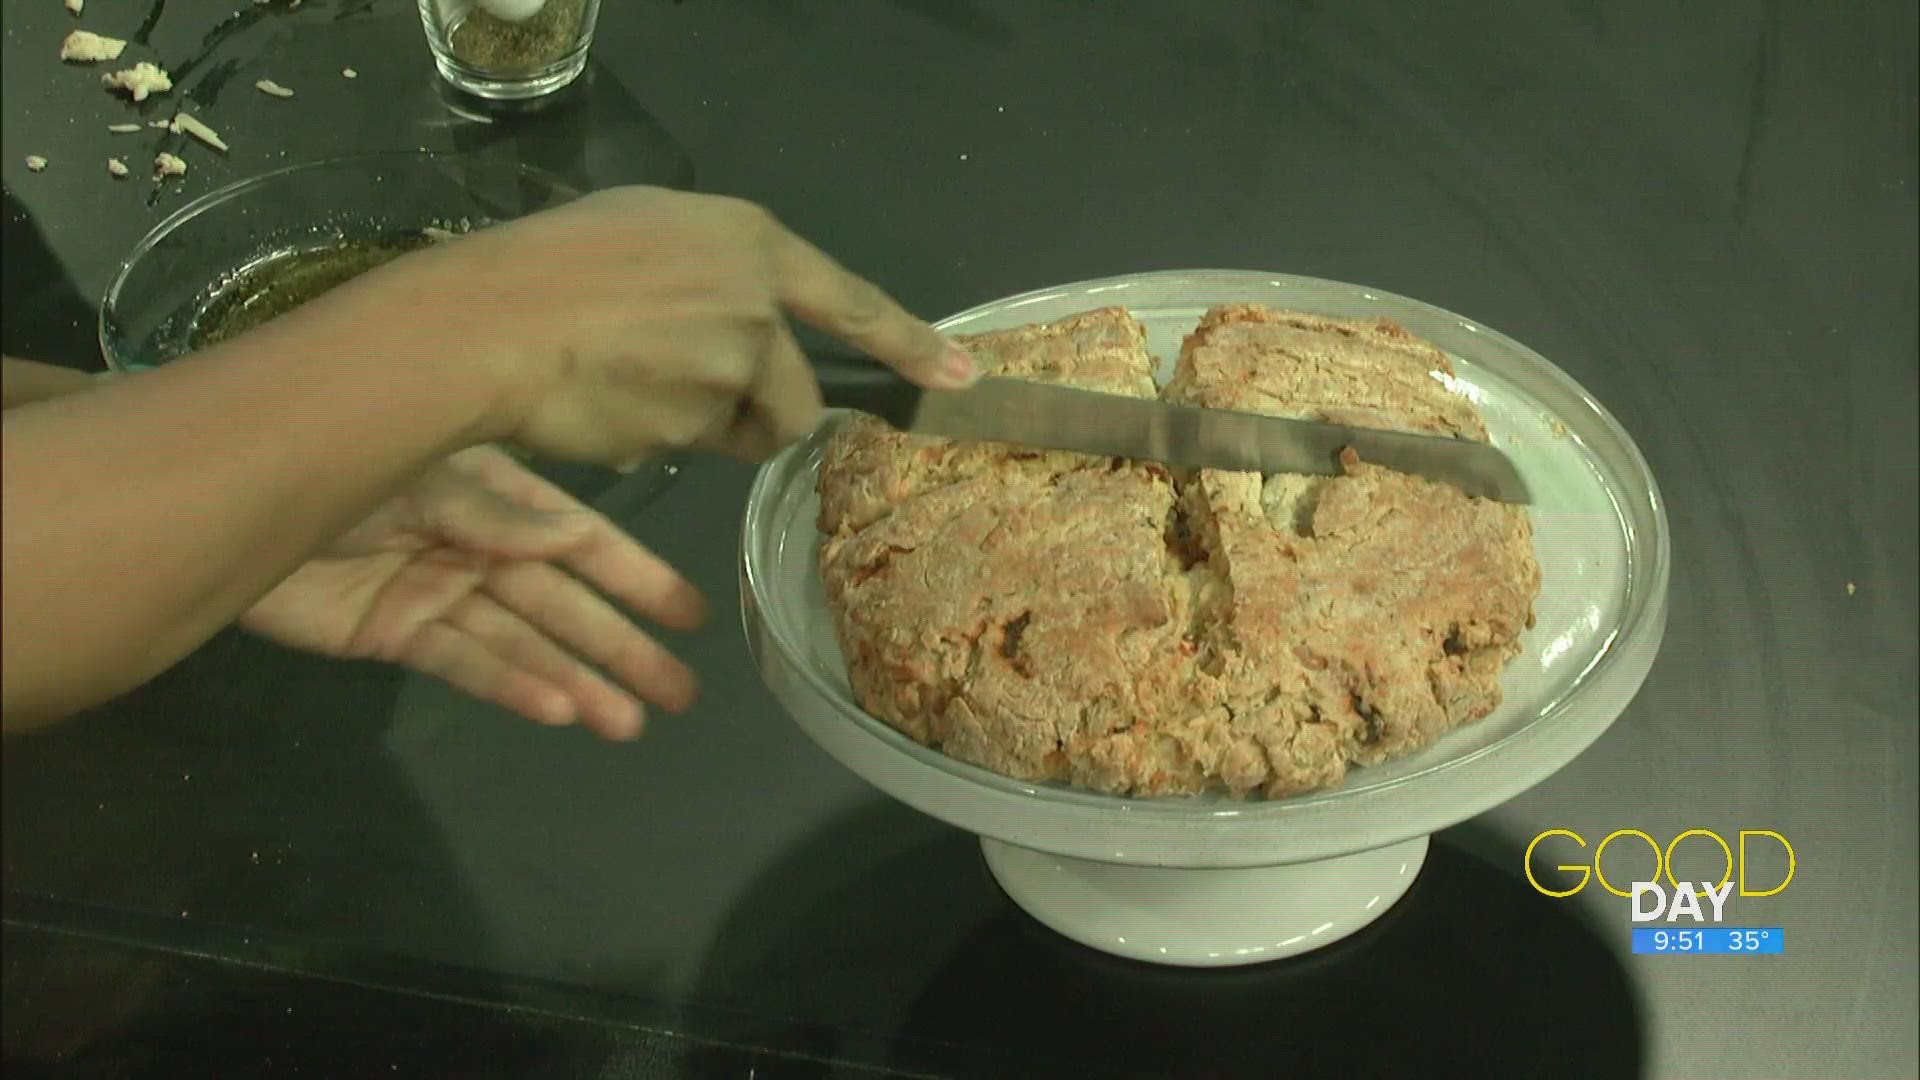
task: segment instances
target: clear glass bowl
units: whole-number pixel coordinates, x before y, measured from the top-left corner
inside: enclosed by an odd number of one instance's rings
[[[99,341],[108,368],[122,373],[160,365],[188,353],[199,322],[227,286],[248,269],[292,253],[332,248],[360,239],[439,228],[456,232],[562,205],[581,194],[561,179],[533,166],[477,155],[406,151],[341,157],[292,166],[249,178],[201,196],[165,219],[135,246],[116,273],[100,304]],[[675,474],[672,463],[660,460],[622,474],[587,466],[539,461],[537,469],[578,496],[592,499],[618,486],[623,513],[633,511],[665,489]]]
[[[1529,509],[1543,581],[1534,626],[1503,678],[1505,701],[1495,713],[1404,759],[1351,771],[1340,788],[1280,800],[1244,801],[1223,797],[1123,798],[1004,777],[922,746],[862,710],[851,694],[819,576],[816,481],[821,449],[835,422],[766,463],[755,480],[744,522],[741,571],[746,632],[768,686],[815,741],[872,783],[916,808],[981,835],[1000,882],[1042,920],[1096,946],[1135,955],[1086,927],[1108,899],[1137,886],[1153,897],[1208,891],[1190,877],[1171,887],[1112,878],[1114,868],[1253,869],[1303,864],[1407,845],[1416,868],[1428,834],[1492,808],[1552,774],[1592,743],[1626,707],[1644,681],[1664,632],[1670,557],[1666,512],[1648,465],[1618,421],[1565,373],[1527,347],[1465,318],[1414,300],[1356,285],[1276,274],[1205,270],[1140,274],[1060,286],[981,305],[938,324],[950,332],[976,332],[1044,321],[1107,304],[1125,305],[1144,323],[1164,381],[1185,334],[1214,303],[1260,302],[1334,316],[1391,317],[1452,355],[1460,389],[1477,401],[1496,442],[1512,457],[1537,500]],[[1406,878],[1408,862],[1400,858],[1368,871],[1349,865],[1340,880],[1364,891],[1364,879]],[[1245,903],[1223,895],[1215,919],[1241,919]],[[1272,949],[1241,946],[1239,956],[1272,956]],[[1133,932],[1152,939],[1154,927],[1134,924]]]
[[[221,289],[249,268],[287,253],[323,249],[384,234],[503,221],[565,203],[580,194],[555,176],[528,166],[459,154],[396,152],[336,158],[288,167],[246,179],[199,197],[165,219],[134,247],[110,283],[100,307],[99,338],[108,367],[122,371],[164,363],[186,353],[198,320]]]

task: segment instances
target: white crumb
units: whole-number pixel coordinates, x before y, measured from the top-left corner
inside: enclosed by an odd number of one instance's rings
[[[431,242],[438,243],[456,238],[459,234],[447,229],[434,226],[422,227],[421,234]]]
[[[959,160],[964,161],[968,160],[969,156],[967,153],[961,153],[957,156]]]
[[[292,90],[270,79],[260,79],[255,84],[256,88],[268,95],[287,99],[295,94]]]
[[[60,48],[59,59],[66,62],[89,63],[114,60],[119,57],[127,44],[124,40],[104,36],[83,30],[74,30],[67,35]]]
[[[166,119],[160,119],[147,122],[148,128],[167,129],[171,127],[171,121]]]
[[[28,155],[25,159],[25,164],[29,171],[36,172],[44,171],[48,163],[48,159],[39,155]]]
[[[1846,583],[1846,591],[1848,595],[1855,595],[1856,591],[1856,584],[1850,581]]]
[[[156,177],[183,176],[187,170],[187,163],[182,159],[172,154],[163,152],[156,156],[155,161]]]
[[[342,76],[348,79],[353,79],[357,78],[358,74],[356,70],[352,68],[344,68],[342,71]]]
[[[107,130],[112,133],[121,134],[136,133],[142,130],[142,125],[135,123],[120,123],[108,125]]]
[[[141,62],[128,69],[103,75],[102,82],[106,87],[126,90],[135,102],[143,101],[153,93],[172,90],[171,78],[165,70],[149,62]]]
[[[75,16],[81,15],[84,7],[84,0],[65,0],[65,9]]]
[[[124,178],[129,174],[129,170],[125,163],[121,159],[115,158],[109,158],[107,162],[107,167],[110,174],[116,178]]]
[[[181,112],[176,114],[168,129],[173,133],[190,135],[216,150],[226,153],[230,148],[215,131],[188,113]]]

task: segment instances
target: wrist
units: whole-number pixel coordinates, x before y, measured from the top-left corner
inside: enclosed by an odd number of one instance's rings
[[[543,400],[573,361],[569,354],[552,361],[536,349],[496,341],[474,348],[465,358],[452,358],[455,363],[463,363],[463,376],[474,381],[474,393],[488,403],[480,422],[486,433],[483,442],[510,442],[520,436]]]
[[[473,290],[459,287],[473,268],[463,266],[451,247],[412,253],[349,282],[308,307],[338,302],[342,326],[368,334],[373,340],[361,347],[370,355],[385,356],[430,379],[460,419],[464,445],[510,441],[521,433],[529,419],[571,360],[523,344],[532,334],[517,333],[517,312],[512,304],[479,311],[485,301]]]
[[[467,446],[508,440],[518,433],[544,387],[535,367],[503,346],[507,338],[489,321],[475,318],[467,299],[448,287],[444,276],[397,273],[392,263],[345,284],[261,328],[283,334],[290,352],[307,354],[351,381],[384,388],[384,397],[404,399],[415,424],[432,429],[449,453]],[[401,265],[420,257],[414,254],[395,261]]]

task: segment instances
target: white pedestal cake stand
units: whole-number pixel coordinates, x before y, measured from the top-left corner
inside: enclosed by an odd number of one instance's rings
[[[1530,511],[1544,584],[1524,650],[1503,675],[1504,704],[1492,715],[1407,758],[1350,774],[1343,788],[1292,799],[1245,802],[1211,798],[1132,800],[1001,777],[921,746],[859,709],[850,692],[818,578],[815,485],[820,449],[831,427],[769,461],[755,481],[743,532],[742,593],[747,637],[770,689],[815,742],[870,783],[912,807],[979,835],[988,865],[1009,896],[1039,921],[1072,939],[1119,956],[1188,967],[1261,962],[1316,949],[1354,933],[1391,908],[1417,877],[1432,833],[1494,807],[1551,775],[1599,737],[1633,698],[1650,668],[1664,629],[1670,553],[1665,511],[1646,463],[1619,424],[1566,374],[1514,341],[1440,309],[1364,287],[1278,274],[1185,270],[1076,283],[984,305],[941,323],[946,331],[971,332],[1048,320],[1107,304],[1123,304],[1141,319],[1164,366],[1207,306],[1258,301],[1333,316],[1389,316],[1454,356],[1456,387],[1471,396],[1536,495]]]

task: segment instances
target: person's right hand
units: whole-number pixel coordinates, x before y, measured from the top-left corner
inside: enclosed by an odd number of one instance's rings
[[[643,187],[614,188],[396,260],[338,290],[342,303],[371,306],[385,320],[433,330],[436,346],[457,364],[481,364],[497,381],[496,429],[485,433],[551,457],[619,465],[666,449],[700,447],[755,461],[815,428],[822,405],[816,381],[785,320],[789,314],[846,341],[926,387],[953,387],[972,381],[973,367],[967,355],[868,282],[848,272],[753,203]]]

